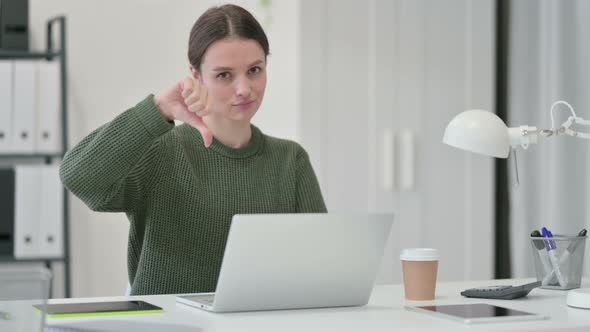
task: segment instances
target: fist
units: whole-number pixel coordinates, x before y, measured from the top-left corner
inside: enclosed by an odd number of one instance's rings
[[[201,118],[210,114],[210,105],[207,90],[199,81],[188,77],[170,87],[158,95],[154,97],[154,101],[163,117],[170,121],[178,120],[184,122],[197,129],[203,138],[204,144],[208,148],[212,142],[212,134]]]

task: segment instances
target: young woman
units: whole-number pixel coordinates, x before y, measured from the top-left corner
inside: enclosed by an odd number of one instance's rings
[[[95,211],[125,212],[130,222],[128,250],[128,272],[132,295],[167,293],[209,292],[215,289],[232,215],[236,214],[326,212],[325,206],[318,183],[306,152],[297,143],[264,135],[259,129],[250,123],[263,99],[266,83],[266,63],[269,47],[266,35],[259,24],[249,12],[234,4],[208,9],[195,23],[190,34],[188,55],[192,77],[184,79],[157,95],[151,95],[93,132],[67,153],[61,167],[61,178],[66,187]],[[185,124],[175,127],[173,120],[181,120]]]

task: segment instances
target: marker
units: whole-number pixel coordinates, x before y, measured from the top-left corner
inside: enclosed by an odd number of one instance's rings
[[[542,285],[544,286],[548,285],[553,282],[554,278],[554,274],[552,270],[551,263],[548,256],[544,254],[545,246],[542,240],[538,239],[532,239],[533,244],[538,251],[540,260],[543,268],[545,272],[544,274],[545,276],[542,281]],[[543,238],[541,234],[538,230],[534,230],[530,236],[534,238],[536,237]]]
[[[568,254],[568,255],[572,253],[580,242],[579,240],[575,240],[570,244],[564,253],[564,256],[567,252]],[[587,229],[583,229],[578,233],[577,237],[585,237],[587,233]],[[561,263],[561,259],[560,257],[560,261]]]
[[[552,272],[548,277],[554,272],[557,278],[558,282],[562,287],[566,287],[567,282],[561,272],[559,266],[559,261],[555,253],[556,246],[555,241],[551,240],[545,240],[545,246],[547,250],[553,268]],[[544,226],[542,229],[542,234],[544,238],[552,238],[553,236],[551,232]]]

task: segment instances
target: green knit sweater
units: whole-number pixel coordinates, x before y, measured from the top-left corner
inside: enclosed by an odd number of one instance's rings
[[[208,149],[204,147],[201,135],[197,130],[185,124],[176,127],[161,116],[150,96],[93,132],[67,153],[61,166],[60,174],[63,184],[94,211],[125,212],[130,222],[128,249],[128,273],[133,295],[148,294],[210,292],[215,290],[232,216],[236,214],[326,212],[325,206],[317,180],[305,150],[296,143],[264,135],[253,125],[251,141],[244,148],[234,149],[225,146],[215,139]]]

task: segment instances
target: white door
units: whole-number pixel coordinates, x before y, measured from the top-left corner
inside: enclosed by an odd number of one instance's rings
[[[494,83],[494,1],[447,0],[372,0],[368,1],[340,0],[302,0],[300,9],[301,109],[301,139],[310,154],[330,211],[392,211],[397,215],[378,282],[400,282],[401,276],[398,254],[402,247],[433,247],[440,250],[439,280],[483,279],[492,278],[493,256],[493,164],[491,159],[463,152],[443,145],[441,141],[444,129],[453,116],[465,109],[481,108],[493,111]]]

